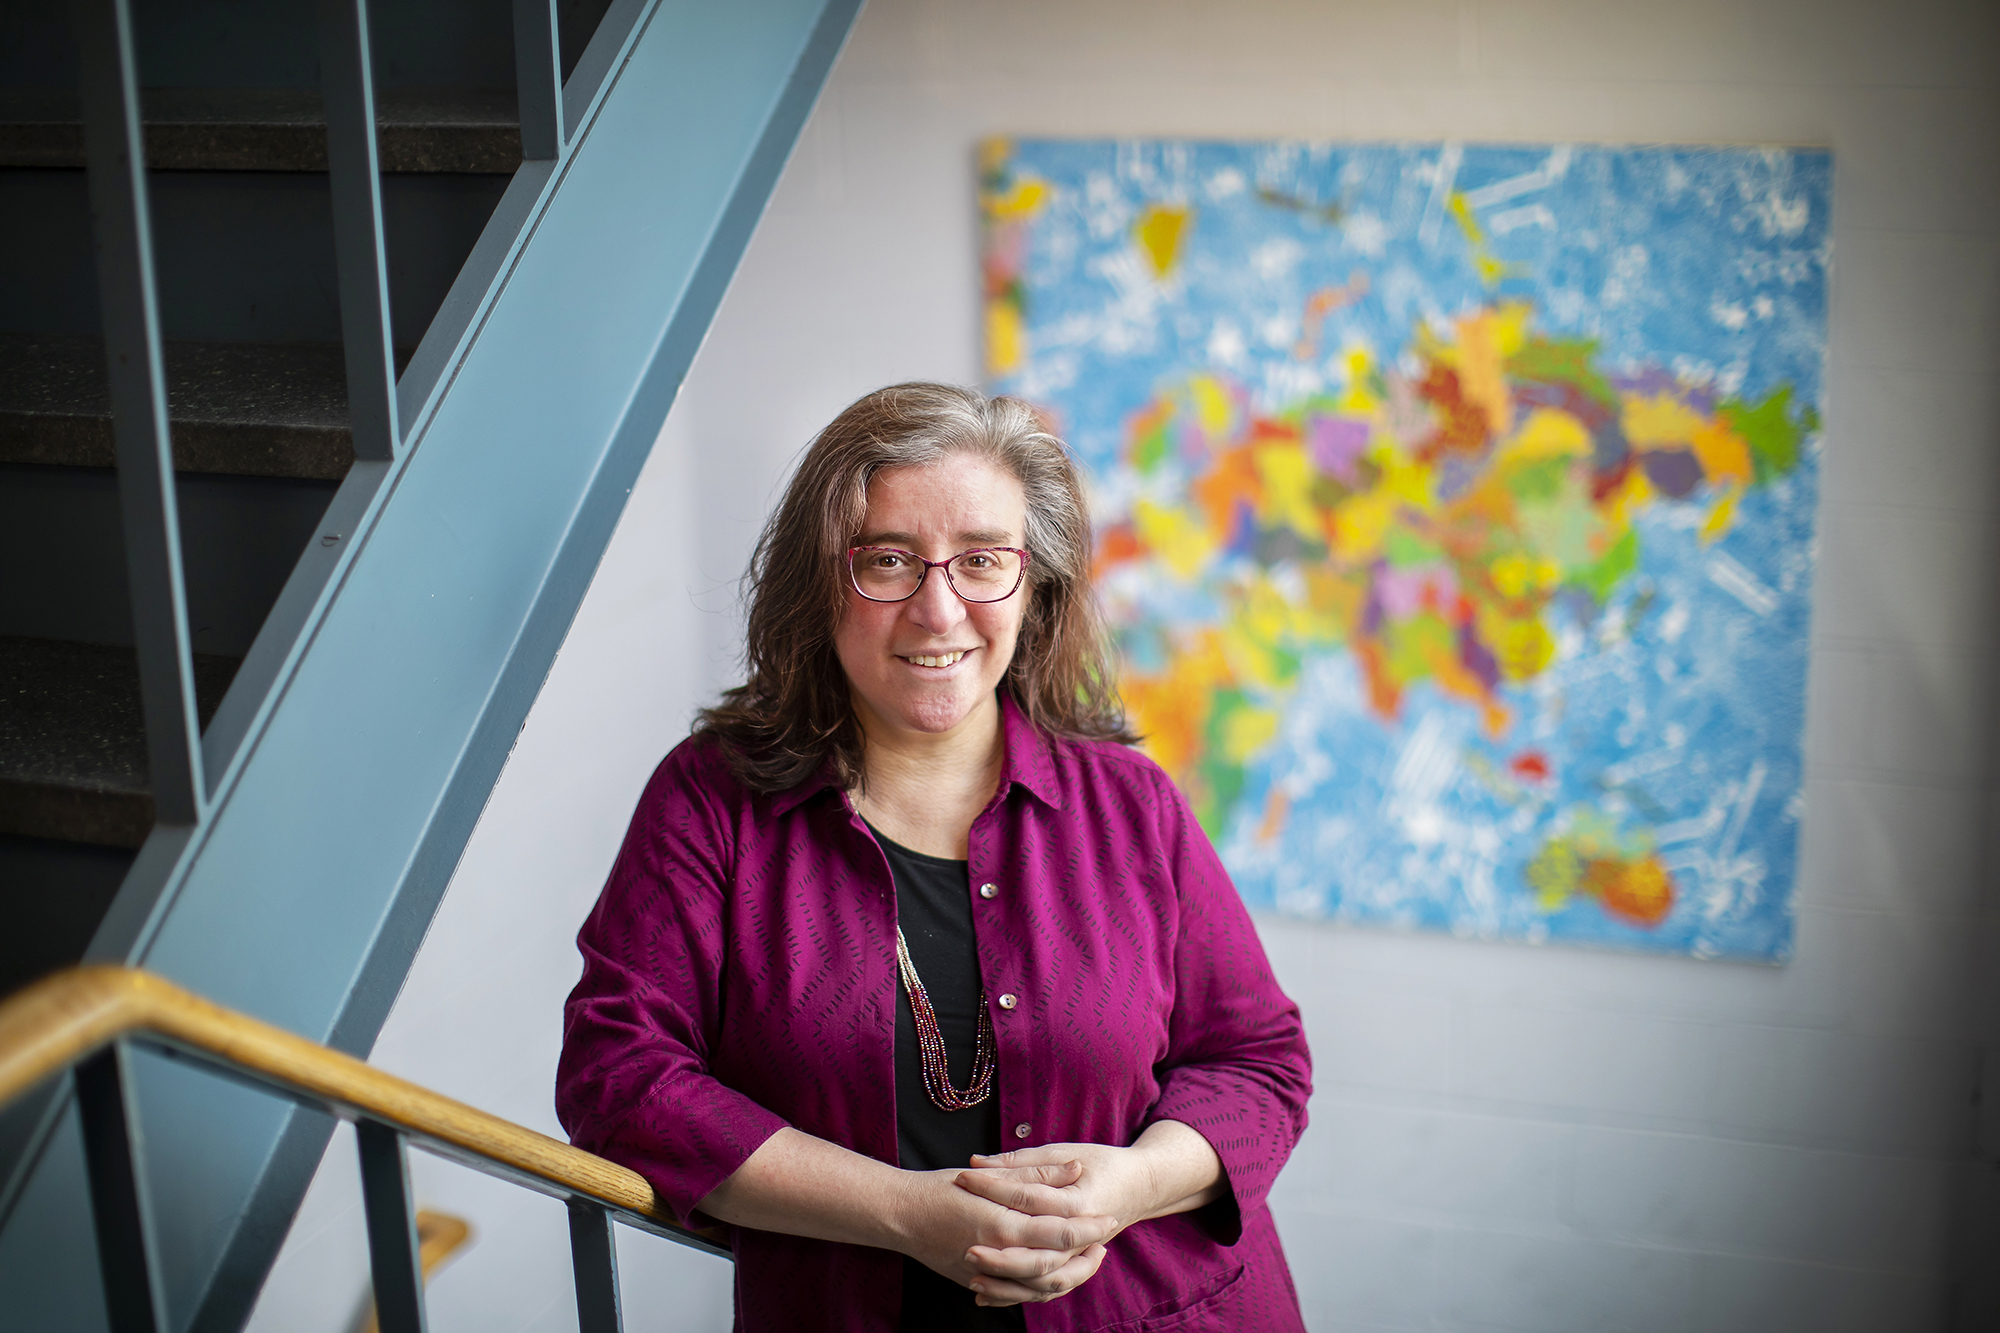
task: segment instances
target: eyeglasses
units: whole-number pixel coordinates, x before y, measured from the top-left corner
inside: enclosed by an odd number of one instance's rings
[[[868,600],[893,603],[909,599],[920,589],[931,568],[943,568],[949,588],[961,599],[969,603],[989,603],[1005,600],[1019,588],[1031,555],[1023,549],[1001,547],[968,549],[944,561],[929,561],[908,551],[890,547],[862,546],[848,549],[849,578],[856,592]]]

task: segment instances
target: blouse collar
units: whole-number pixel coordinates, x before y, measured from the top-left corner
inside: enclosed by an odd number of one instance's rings
[[[1000,788],[1003,792],[1018,784],[1054,810],[1062,808],[1061,789],[1050,752],[1051,742],[1034,728],[1007,691],[999,691],[1004,758]],[[829,758],[814,776],[773,797],[773,814],[784,815],[818,793],[834,786],[833,767]]]

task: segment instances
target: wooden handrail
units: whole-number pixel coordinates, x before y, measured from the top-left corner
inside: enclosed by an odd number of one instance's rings
[[[209,1002],[145,970],[94,964],[54,974],[0,1002],[0,1105],[121,1037],[140,1036],[180,1049],[350,1116],[376,1120],[436,1146],[492,1163],[558,1194],[588,1198],[635,1216],[674,1236],[696,1238],[710,1249],[723,1243],[718,1236],[682,1229],[646,1179],[625,1167],[414,1084],[277,1027]]]

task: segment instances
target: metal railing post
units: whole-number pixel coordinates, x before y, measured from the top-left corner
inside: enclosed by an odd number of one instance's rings
[[[518,99],[523,160],[530,161],[559,159],[563,147],[561,57],[556,0],[514,0],[514,20]]]
[[[76,1066],[75,1080],[108,1323],[112,1333],[162,1333],[169,1327],[162,1304],[164,1289],[155,1254],[146,1233],[147,1204],[138,1127],[126,1097],[125,1043],[117,1041]]]
[[[384,234],[367,0],[320,0],[320,52],[342,328],[355,459],[391,461],[400,447],[393,337]]]
[[[619,1294],[614,1224],[605,1208],[585,1200],[570,1198],[568,1208],[574,1278],[580,1333],[622,1333],[622,1313]]]
[[[380,1333],[424,1333],[426,1325],[419,1241],[402,1133],[389,1126],[363,1118],[356,1125],[375,1303]]]
[[[89,188],[97,250],[101,313],[113,412],[116,461],[135,644],[137,648],[155,817],[160,823],[197,824],[205,797],[162,350],[133,32],[127,0],[77,0],[72,13],[79,46]]]

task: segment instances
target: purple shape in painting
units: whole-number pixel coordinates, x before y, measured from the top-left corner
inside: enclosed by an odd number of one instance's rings
[[[1320,470],[1350,485],[1356,484],[1358,477],[1355,465],[1365,449],[1369,438],[1369,423],[1355,419],[1314,415],[1309,424],[1309,447],[1313,461]]]
[[[1642,455],[1640,460],[1648,480],[1661,492],[1675,499],[1681,499],[1691,494],[1704,478],[1700,462],[1692,452],[1684,449],[1650,450]]]
[[[1458,648],[1461,663],[1489,689],[1497,688],[1500,677],[1497,659],[1478,638],[1470,621],[1458,627]]]

